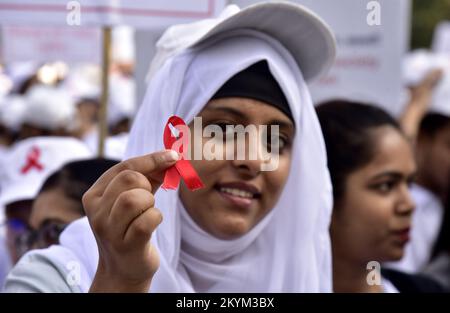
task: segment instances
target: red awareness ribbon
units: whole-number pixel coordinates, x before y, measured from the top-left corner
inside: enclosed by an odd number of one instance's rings
[[[174,150],[179,153],[180,159],[175,164],[175,165],[167,169],[165,175],[162,188],[166,190],[171,189],[176,189],[179,185],[181,179],[182,177],[186,185],[191,191],[199,189],[204,187],[203,183],[190,162],[183,157],[183,147],[189,144],[189,138],[185,135],[187,135],[183,130],[189,129],[186,124],[179,116],[171,116],[165,126],[163,138],[165,148]],[[183,138],[178,137],[178,138],[173,135],[170,126],[177,129]]]
[[[27,172],[33,168],[35,168],[39,171],[43,171],[43,166],[39,161],[40,155],[40,151],[38,147],[33,147],[30,151],[27,156],[27,163],[21,168],[21,172],[22,174],[26,174]]]

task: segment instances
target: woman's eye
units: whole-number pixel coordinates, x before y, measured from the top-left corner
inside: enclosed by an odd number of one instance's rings
[[[234,133],[235,133],[233,124],[228,122],[216,122],[206,125],[209,129],[210,132],[212,129],[217,137],[221,132],[221,136],[220,136],[216,138],[222,138],[224,142],[225,141],[228,141],[234,139]]]
[[[376,190],[377,190],[383,193],[387,193],[391,191],[395,185],[395,183],[393,182],[384,182],[379,184],[378,184],[375,186]]]
[[[234,125],[232,123],[226,122],[217,122],[212,124],[210,124],[219,127],[224,134],[226,134],[234,131]]]
[[[275,135],[270,135],[270,137],[265,143],[268,149],[268,152],[276,151],[280,152],[285,148],[287,144],[287,140],[283,137],[279,135],[277,135],[273,134]]]
[[[228,124],[224,123],[217,123],[213,125],[216,125],[221,129],[223,133],[226,133],[227,127]]]
[[[281,132],[278,125],[272,125],[269,127],[264,129],[262,134],[262,138],[263,144],[266,146],[269,153],[282,153],[290,144],[289,136],[288,136],[283,132]]]
[[[217,121],[209,124],[208,127],[212,126],[216,131],[222,132],[222,138],[224,143],[227,142],[233,143],[242,138],[242,135],[248,135],[246,129],[244,134],[241,134],[242,128],[232,122],[224,121]],[[281,153],[288,144],[286,137],[278,132],[271,132],[270,130],[262,132],[262,144],[267,147],[267,152],[270,153],[277,152]],[[254,138],[253,136],[259,136],[256,132],[254,135],[250,134],[251,137]]]

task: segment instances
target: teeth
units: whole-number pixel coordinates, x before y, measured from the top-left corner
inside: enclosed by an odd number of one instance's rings
[[[253,198],[253,194],[249,192],[243,190],[232,188],[227,188],[223,187],[219,189],[222,192],[227,193],[234,196],[245,198]]]

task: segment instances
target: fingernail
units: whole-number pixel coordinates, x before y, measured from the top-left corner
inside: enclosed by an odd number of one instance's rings
[[[164,156],[167,162],[168,161],[177,161],[179,159],[179,155],[176,151],[172,150],[166,150],[166,152]]]

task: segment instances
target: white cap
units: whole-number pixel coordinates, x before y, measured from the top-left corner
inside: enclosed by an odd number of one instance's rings
[[[13,85],[12,81],[11,80],[8,76],[1,72],[1,68],[0,70],[0,99],[6,96],[11,92]]]
[[[49,130],[55,130],[59,128],[70,129],[73,125],[76,111],[73,98],[64,90],[53,87],[42,85],[37,85],[30,90],[27,94],[27,109],[24,118],[24,122],[36,127],[38,127]]]
[[[72,161],[89,158],[93,156],[89,149],[78,139],[67,137],[35,137],[21,141],[16,144],[8,151],[0,165],[0,205],[6,205],[13,202],[23,200],[34,199],[46,178],[65,164]]]
[[[432,102],[428,111],[450,116],[450,59],[448,56],[434,53],[423,49],[419,49],[410,53],[404,58],[403,65],[404,84],[407,86],[414,86],[421,82],[430,71],[436,69],[442,69],[443,74],[440,80],[434,89]]]
[[[19,87],[28,79],[36,73],[39,67],[39,64],[33,61],[29,61],[25,62],[16,62],[8,65],[6,73],[9,76],[13,83],[13,90],[18,92]]]
[[[90,98],[97,99],[100,97],[101,89],[101,76],[100,67],[93,65],[78,65],[80,66],[73,67],[64,81],[63,86],[72,97],[77,100],[85,98]]]
[[[112,58],[114,62],[123,63],[133,63],[135,59],[134,29],[131,27],[122,25],[115,27],[112,31]]]
[[[109,99],[108,114],[107,112],[108,125],[113,126],[123,119],[127,118],[132,119],[136,112],[137,107],[136,104],[135,87],[135,83],[133,79],[128,77],[125,77],[119,74],[115,74],[110,77]]]
[[[207,19],[189,24],[177,25],[169,27],[157,43],[157,52],[151,64],[147,79],[150,80],[167,59],[190,47],[197,45],[218,34],[238,29],[253,29],[266,34],[276,39],[288,49],[298,64],[306,81],[310,81],[327,71],[333,63],[336,55],[336,46],[335,39],[329,27],[323,20],[310,10],[300,5],[293,3],[276,1],[255,4],[241,10],[235,5],[229,5],[217,18]]]
[[[11,131],[15,132],[19,131],[24,119],[25,114],[27,107],[26,101],[24,96],[16,95],[10,95],[2,99],[0,106],[0,122]]]

